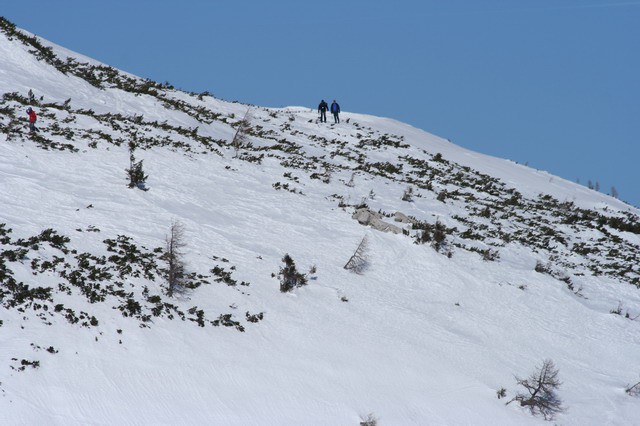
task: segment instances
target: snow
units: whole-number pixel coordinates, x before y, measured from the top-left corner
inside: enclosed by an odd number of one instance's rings
[[[458,203],[441,203],[427,190],[411,204],[400,200],[406,184],[367,174],[356,174],[354,187],[346,186],[353,169],[336,171],[327,185],[301,170],[284,168],[278,159],[267,157],[259,164],[234,158],[233,149],[221,149],[224,155],[180,152],[164,147],[135,151],[149,176],[147,192],[127,188],[128,147],[103,144],[91,149],[84,140],[53,139],[74,144],[81,152],[42,150],[24,133],[17,137],[0,136],[1,222],[13,230],[12,238],[27,238],[51,227],[71,239],[69,246],[80,251],[107,255],[102,241],[126,234],[146,248],[162,247],[173,220],[184,224],[187,268],[207,275],[215,265],[233,269],[233,278],[251,285],[231,287],[212,282],[173,302],[185,311],[195,305],[211,319],[230,312],[245,326],[245,333],[229,327],[199,327],[192,322],[156,317],[148,327],[112,308],[114,303],[90,303],[78,294],[55,293],[56,302],[97,317],[98,327],[82,327],[56,315],[48,326],[30,312],[0,307],[0,424],[97,425],[134,424],[146,425],[211,424],[238,425],[356,425],[371,412],[381,425],[532,425],[545,423],[514,404],[504,405],[517,391],[514,375],[527,376],[546,358],[555,360],[563,383],[558,392],[567,410],[557,417],[558,425],[640,425],[640,401],[624,393],[624,387],[640,380],[640,323],[609,312],[620,302],[633,315],[640,314],[640,295],[636,287],[607,275],[595,276],[582,269],[576,271],[584,297],[578,297],[556,278],[533,271],[537,260],[548,261],[546,254],[514,242],[499,248],[500,260],[484,262],[478,254],[456,248],[451,258],[404,235],[383,233],[364,227],[351,218],[353,207],[339,208],[336,193],[353,205],[374,192],[367,202],[373,211],[400,212],[425,220],[454,225],[453,215],[467,215]],[[318,125],[314,109],[301,106],[278,109],[253,107],[252,120],[275,132],[289,122],[300,134],[286,136],[312,155],[329,157],[330,149],[308,140],[307,134],[358,144],[353,123],[381,134],[402,136],[412,156],[440,153],[445,159],[499,179],[529,199],[545,193],[583,208],[638,214],[638,210],[612,198],[541,171],[464,149],[446,140],[393,120],[343,111],[341,125]],[[76,76],[64,75],[33,57],[25,46],[0,34],[0,91],[26,94],[30,89],[47,102],[63,102],[70,97],[74,109],[93,109],[98,115],[109,112],[198,129],[198,134],[229,141],[236,129],[219,121],[206,125],[181,111],[167,109],[155,98],[114,89],[99,90]],[[290,293],[280,293],[277,274],[285,252],[291,255],[302,273],[317,265],[316,279]],[[239,120],[248,106],[168,91],[171,96]],[[61,280],[56,274],[33,274],[29,260],[10,263],[16,279],[34,286],[56,287]],[[360,276],[342,268],[364,236],[369,240],[370,267]],[[131,277],[125,284],[139,294],[143,285],[160,295],[164,283]],[[118,134],[89,116],[79,116],[73,126]],[[368,162],[397,161],[396,150],[371,150]],[[38,360],[41,366],[18,371],[14,359]],[[264,313],[264,319],[255,324],[243,321],[245,312]],[[275,182],[287,183],[305,195],[274,189]],[[55,120],[41,116],[38,124],[46,135]],[[45,258],[60,254],[44,245],[36,254]],[[49,43],[61,57],[78,55]],[[276,144],[276,140],[251,139],[257,146]],[[506,387],[508,399],[497,399],[496,390]],[[638,235],[618,233],[637,246]],[[282,176],[289,171],[298,181]],[[349,164],[339,156],[335,164]]]

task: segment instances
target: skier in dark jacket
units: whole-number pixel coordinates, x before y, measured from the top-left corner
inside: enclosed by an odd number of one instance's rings
[[[328,104],[323,100],[322,100],[318,107],[318,111],[320,114],[320,121],[322,122],[326,122],[326,113],[328,108]]]
[[[29,117],[29,125],[30,133],[32,133],[36,131],[35,123],[37,119],[37,117],[35,111],[33,111],[33,109],[29,107],[26,111]]]
[[[333,115],[335,124],[340,122],[339,118],[340,108],[340,107],[336,100],[333,100],[333,102],[331,105],[331,111]]]

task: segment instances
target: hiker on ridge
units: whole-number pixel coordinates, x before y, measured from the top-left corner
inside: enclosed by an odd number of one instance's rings
[[[328,104],[323,100],[322,100],[318,107],[318,111],[320,114],[320,121],[326,123],[326,113],[328,108]]]
[[[340,108],[339,104],[337,103],[335,99],[334,99],[332,104],[331,105],[331,111],[333,115],[334,119],[334,123],[338,123],[340,122],[339,118]]]

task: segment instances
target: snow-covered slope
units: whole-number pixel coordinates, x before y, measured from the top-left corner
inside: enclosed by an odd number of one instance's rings
[[[558,366],[564,412],[557,415],[558,425],[630,425],[640,420],[640,400],[624,390],[640,380],[640,320],[639,211],[619,201],[541,171],[473,152],[394,120],[344,112],[340,125],[318,123],[315,111],[304,107],[274,109],[226,102],[205,94],[190,94],[128,75],[21,32],[3,20],[0,36],[0,225],[0,424],[101,425],[129,424],[284,425],[357,425],[371,413],[379,425],[525,425],[545,422],[510,400],[523,390],[513,376],[527,377],[547,358]],[[172,297],[167,296],[165,242],[174,224],[182,225],[188,289]],[[309,283],[285,293],[279,290],[284,255],[288,253]],[[131,153],[143,165],[148,191],[127,187]],[[360,274],[343,268],[364,239],[366,264]],[[24,111],[30,104],[40,115],[37,135],[29,135]],[[506,398],[496,396],[505,387]]]

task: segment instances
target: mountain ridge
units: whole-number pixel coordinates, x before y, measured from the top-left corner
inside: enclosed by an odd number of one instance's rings
[[[639,413],[624,388],[637,374],[627,368],[638,358],[627,345],[637,343],[638,283],[638,209],[554,176],[458,148],[452,143],[395,121],[346,112],[340,125],[320,125],[312,108],[266,108],[219,101],[208,94],[189,94],[94,63],[58,58],[72,54],[3,23],[0,132],[4,136],[1,169],[5,183],[3,229],[2,333],[11,359],[0,377],[4,420],[9,424],[41,422],[91,424],[128,423],[163,424],[222,422],[229,424],[355,424],[370,411],[380,416],[380,424],[478,424],[473,413],[484,413],[487,424],[536,424],[539,420],[494,397],[500,385],[515,393],[512,374],[525,375],[544,357],[553,357],[570,378],[565,399],[571,408],[559,421],[601,424],[608,417],[617,425]],[[177,299],[166,298],[161,255],[166,234],[175,218],[186,226],[191,276],[189,294]],[[290,252],[300,269],[318,266],[308,285],[281,295],[277,275],[283,255]],[[372,252],[368,271],[354,275],[342,267],[365,236]],[[149,191],[127,188],[126,171],[131,153],[143,160]],[[382,233],[355,220],[362,211],[400,229],[397,234]],[[20,115],[27,104],[38,108],[40,133],[29,136]],[[580,387],[605,400],[615,400],[618,414],[580,399]],[[507,322],[522,334],[531,321],[539,330],[531,342],[500,329]],[[112,379],[103,371],[115,368],[102,351],[105,346],[126,373]],[[599,320],[603,327],[591,331],[571,316],[576,314]],[[580,366],[593,366],[596,359],[604,360],[599,370],[580,383]],[[192,359],[193,368],[174,365],[163,352]],[[173,400],[166,379],[191,398]],[[228,357],[204,348],[211,340],[229,352]],[[88,384],[70,371],[79,359]],[[216,359],[229,373],[206,368],[208,359]],[[140,410],[126,400],[142,388],[149,398],[135,397]],[[125,353],[150,359],[155,371]],[[594,343],[610,335],[613,343],[605,349]],[[287,362],[255,355],[256,347]],[[204,391],[223,405],[207,407]],[[535,308],[554,300],[541,319]],[[360,346],[372,355],[350,359]],[[166,348],[157,336],[168,338],[177,347]],[[244,142],[235,146],[232,139],[242,130]],[[18,411],[35,403],[39,410],[28,413]],[[192,341],[168,335],[167,329],[189,337]],[[249,125],[243,130],[241,121],[249,109]],[[432,392],[443,384],[449,397]],[[264,392],[282,395],[282,399],[261,397]],[[576,354],[561,342],[567,335]],[[302,306],[315,320],[299,315]],[[444,230],[443,242],[433,237]],[[457,350],[470,351],[467,360]],[[510,315],[489,309],[498,306]],[[327,414],[326,405],[339,408]]]

